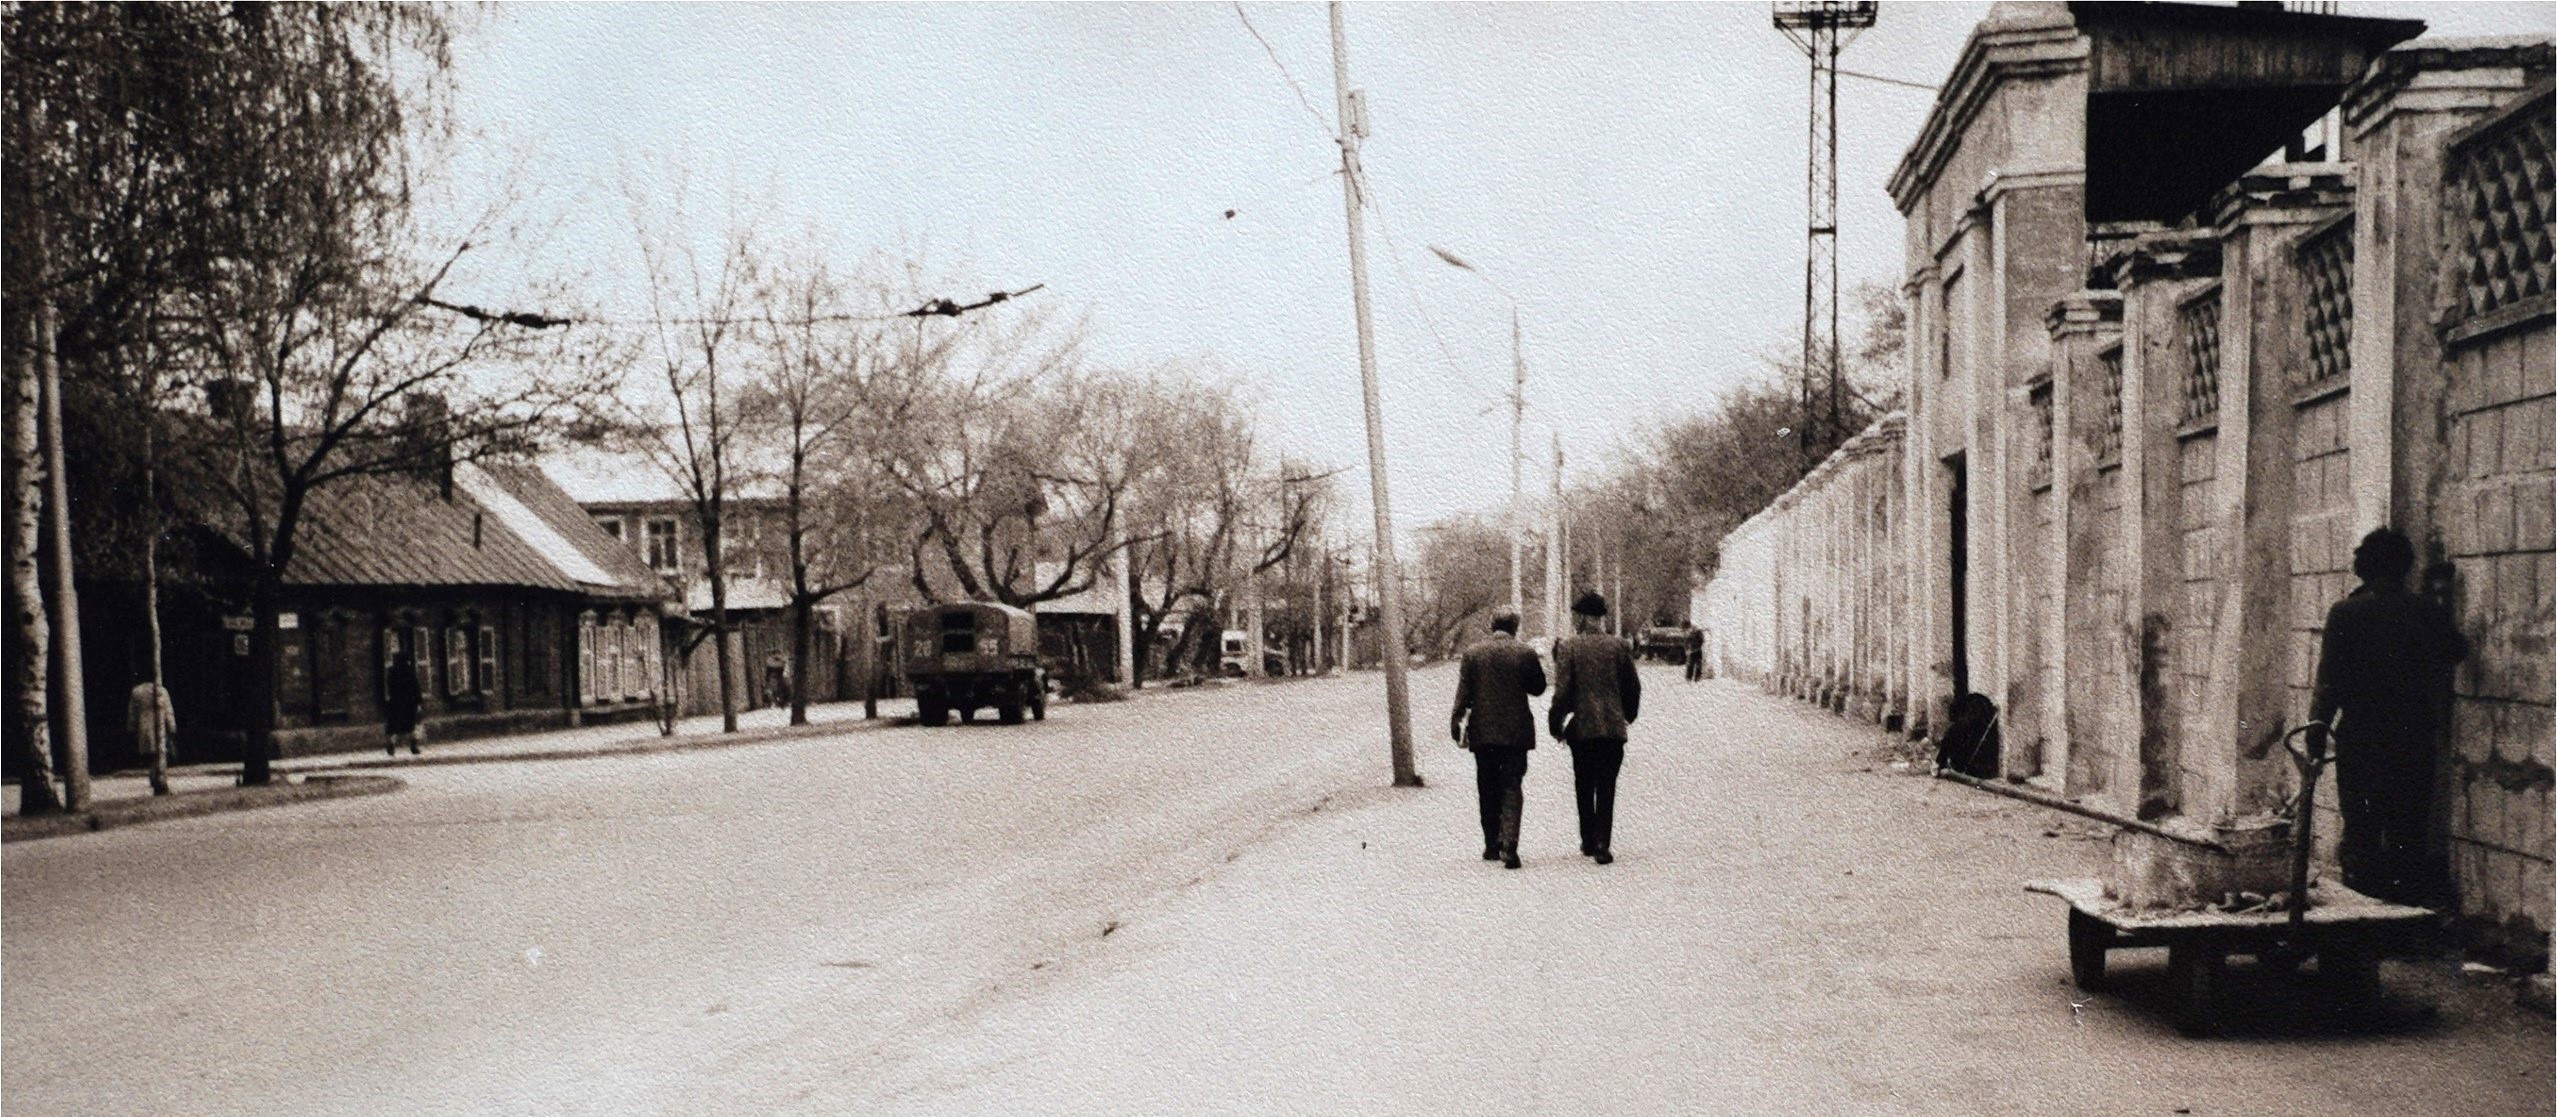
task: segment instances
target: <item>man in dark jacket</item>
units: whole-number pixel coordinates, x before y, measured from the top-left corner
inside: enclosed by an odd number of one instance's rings
[[[1640,686],[1635,660],[1626,644],[1597,630],[1608,609],[1604,598],[1594,591],[1583,593],[1572,605],[1577,633],[1555,647],[1555,694],[1549,709],[1549,731],[1571,746],[1583,853],[1602,865],[1612,863],[1612,826],[1616,786],[1630,724],[1638,717]]]
[[[2329,610],[2323,632],[2310,721],[2334,727],[2336,781],[2342,824],[2338,855],[2346,886],[2379,899],[2438,907],[2445,899],[2447,874],[2427,847],[2436,747],[2448,712],[2451,669],[2468,650],[2442,602],[2410,592],[2405,584],[2415,556],[2408,538],[2383,527],[2365,537],[2354,552],[2354,571],[2364,584]],[[2311,729],[2310,748],[2323,752],[2324,732]]]
[[[1702,680],[1704,667],[1704,633],[1701,628],[1691,626],[1684,636],[1685,660],[1685,679],[1690,682]]]
[[[396,756],[399,745],[405,742],[414,754],[422,753],[416,738],[422,703],[422,689],[414,662],[404,650],[395,653],[388,669],[383,708],[386,733],[386,753]]]
[[[1548,681],[1538,654],[1515,638],[1521,620],[1516,612],[1502,609],[1491,620],[1492,636],[1465,651],[1450,724],[1452,738],[1474,753],[1485,860],[1500,860],[1509,869],[1520,868],[1517,845],[1528,751],[1534,747],[1534,719],[1527,698],[1544,693]]]

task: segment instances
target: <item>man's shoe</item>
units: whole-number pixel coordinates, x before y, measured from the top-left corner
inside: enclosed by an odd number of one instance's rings
[[[1522,867],[1522,862],[1514,849],[1503,849],[1500,853],[1500,859],[1506,869],[1518,869]]]
[[[1585,856],[1589,856],[1594,855],[1597,851],[1595,847],[1587,842],[1583,842],[1580,847],[1580,852]]]
[[[1610,850],[1601,848],[1591,855],[1595,862],[1600,865],[1611,864],[1614,859]]]
[[[1496,848],[1487,846],[1482,852],[1481,856],[1482,860],[1489,861],[1497,861],[1501,859],[1501,852]]]

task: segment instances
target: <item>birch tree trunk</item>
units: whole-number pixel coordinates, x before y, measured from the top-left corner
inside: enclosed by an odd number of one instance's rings
[[[42,458],[39,443],[39,385],[33,355],[24,351],[11,363],[6,405],[7,502],[6,541],[11,598],[16,610],[11,622],[10,683],[13,691],[7,735],[22,749],[21,815],[57,814],[64,808],[54,778],[48,712],[50,634],[37,552],[41,525]]]
[[[46,534],[52,579],[50,603],[51,673],[56,705],[52,711],[61,758],[64,807],[73,811],[85,810],[91,797],[77,592],[69,522],[65,457],[62,434],[60,369],[56,352],[56,311],[48,296],[38,310],[46,497]]]

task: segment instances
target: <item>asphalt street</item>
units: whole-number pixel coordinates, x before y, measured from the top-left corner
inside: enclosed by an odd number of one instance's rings
[[[2440,1023],[2405,1034],[2348,1037],[2259,1010],[2214,1042],[2181,1039],[2148,1002],[2159,964],[2122,954],[2123,997],[2077,995],[2067,986],[2057,902],[2020,892],[2022,879],[2090,871],[2103,851],[2091,830],[2042,811],[1892,770],[1873,731],[1727,683],[1685,685],[1657,670],[1626,769],[1614,867],[1576,857],[1566,751],[1534,754],[1521,872],[1478,861],[1469,761],[1442,738],[1451,670],[1415,675],[1425,790],[1389,790],[1376,676],[1151,693],[1121,705],[1059,706],[1039,725],[869,728],[689,753],[410,768],[408,791],[13,845],[0,858],[0,1107],[11,1113],[574,1113],[913,1112],[2550,1113],[2552,1031],[2501,994],[2425,967],[2391,966],[2392,981],[2444,1003]]]

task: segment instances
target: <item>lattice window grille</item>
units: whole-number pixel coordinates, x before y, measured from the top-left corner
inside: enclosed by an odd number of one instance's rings
[[[2035,425],[2035,437],[2034,462],[2030,476],[2033,486],[2039,487],[2051,484],[2053,479],[2055,429],[2053,385],[2046,383],[2032,388],[2028,398],[2034,415]]]
[[[2185,305],[2180,312],[2180,337],[2186,365],[2182,389],[2183,408],[2182,423],[2190,424],[2215,419],[2219,403],[2221,300],[2215,292]]]
[[[2099,462],[2109,463],[2119,462],[2123,451],[2124,431],[2124,370],[2122,349],[2116,346],[2099,353],[2097,358],[2103,374],[2106,395],[2105,422],[2099,448]]]
[[[2557,287],[2557,264],[2553,264],[2549,224],[2552,207],[2552,130],[2557,124],[2545,111],[2517,112],[2496,128],[2468,139],[2452,154],[2453,205],[2460,230],[2460,274],[2453,321],[2462,321],[2551,294]]]
[[[2305,325],[2309,360],[2295,374],[2305,377],[2295,387],[2321,385],[2342,380],[2350,375],[2353,315],[2352,274],[2354,253],[2349,223],[2326,233],[2302,250],[2298,263],[2306,297]]]

